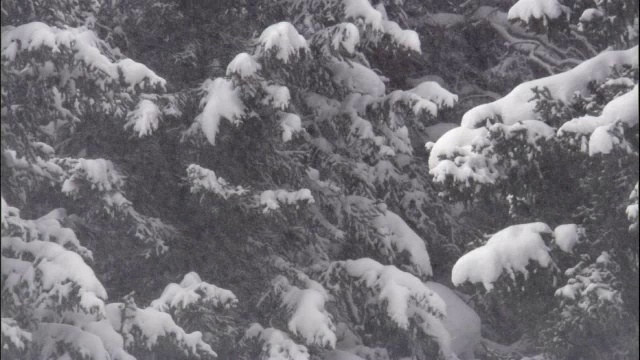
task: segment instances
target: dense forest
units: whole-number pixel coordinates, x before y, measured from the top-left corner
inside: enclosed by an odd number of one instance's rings
[[[1,209],[2,359],[177,359],[302,360],[639,359],[639,259],[638,0],[2,0]]]

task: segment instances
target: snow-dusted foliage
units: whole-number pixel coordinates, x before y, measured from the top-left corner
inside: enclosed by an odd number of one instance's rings
[[[186,308],[192,304],[197,304],[210,305],[216,307],[227,308],[235,306],[239,302],[234,294],[230,291],[202,281],[199,275],[195,271],[185,275],[180,284],[172,283],[167,286],[159,298],[151,302],[149,306],[163,312],[178,311]]]
[[[140,138],[151,134],[158,128],[161,112],[157,105],[147,99],[143,99],[138,104],[134,110],[127,115],[128,120],[125,125],[125,129],[132,128],[137,133]]]
[[[200,358],[212,358],[217,356],[210,346],[202,340],[202,333],[198,331],[187,333],[175,323],[170,315],[151,307],[143,309],[138,308],[131,297],[125,297],[125,303],[112,303],[105,306],[106,317],[114,329],[118,329],[123,338],[126,347],[131,348],[153,349],[162,341],[168,341],[179,348],[182,356],[192,356]]]
[[[258,342],[262,348],[259,354],[259,359],[272,359],[295,360],[309,360],[310,358],[307,348],[305,346],[297,344],[285,333],[274,328],[263,328],[259,323],[252,323],[245,333],[245,340]]]
[[[244,194],[248,191],[240,186],[234,187],[228,184],[227,181],[220,177],[217,177],[214,171],[207,169],[195,164],[192,164],[187,167],[187,177],[190,184],[192,193],[210,192],[220,196],[225,199],[235,195],[240,195]]]
[[[57,209],[36,220],[25,220],[20,218],[18,209],[8,206],[3,198],[3,215],[1,248],[2,252],[2,295],[3,301],[2,340],[3,354],[20,358],[64,358],[113,359],[130,360],[135,359],[130,353],[135,350],[129,330],[136,325],[142,332],[149,350],[159,342],[159,338],[171,332],[180,351],[196,353],[196,348],[203,348],[205,353],[213,355],[211,348],[200,340],[199,333],[187,334],[171,320],[170,315],[144,314],[148,318],[141,319],[111,309],[120,309],[117,304],[106,305],[107,292],[83,257],[90,258],[92,253],[82,246],[71,229],[61,227],[60,222],[68,219],[65,209]],[[128,319],[124,327],[119,321],[124,315]]]
[[[498,118],[505,124],[513,124],[519,121],[536,119],[540,119],[540,115],[535,112],[536,101],[531,101],[535,94],[531,89],[538,88],[547,88],[552,97],[566,103],[570,103],[575,93],[578,92],[585,96],[589,95],[588,84],[593,81],[599,83],[607,79],[612,73],[614,68],[629,65],[638,68],[638,49],[636,47],[623,51],[607,51],[582,63],[574,68],[566,72],[520,84],[504,97],[494,102],[478,106],[465,113],[461,123],[461,127],[475,128],[483,125],[488,119],[494,121]]]
[[[556,0],[519,0],[509,9],[508,16],[508,20],[520,20],[527,23],[532,19],[542,19],[546,23],[550,20],[558,18],[564,15],[568,17],[570,14],[570,9]]]
[[[424,240],[419,237],[398,215],[388,210],[384,210],[384,213],[376,218],[374,223],[377,228],[379,233],[383,235],[383,240],[387,246],[394,246],[400,252],[406,251],[409,255],[412,264],[416,267],[419,274],[430,275],[432,274],[431,264]]]
[[[585,235],[584,230],[575,224],[564,224],[557,226],[554,230],[554,241],[562,251],[566,252],[571,253],[574,246],[576,246]]]
[[[260,205],[264,206],[263,213],[279,209],[281,205],[294,205],[299,206],[298,203],[304,203],[311,204],[315,202],[310,190],[308,189],[302,189],[295,191],[289,191],[282,189],[275,190],[267,190],[262,192],[259,197],[259,201]]]
[[[330,300],[329,295],[325,289],[318,283],[310,279],[306,279],[307,289],[301,289],[294,285],[290,284],[286,277],[282,276],[278,276],[273,282],[274,290],[281,298],[283,304],[291,315],[288,325],[289,330],[294,334],[303,337],[306,341],[307,345],[315,344],[319,346],[324,346],[334,348],[336,343],[335,327],[328,312],[325,309],[325,303]]]
[[[552,261],[548,249],[541,234],[551,234],[552,230],[545,223],[539,223],[524,224],[511,226],[500,231],[492,236],[485,245],[475,249],[464,255],[457,261],[452,270],[452,281],[454,285],[460,285],[466,281],[483,283],[485,289],[490,290],[494,287],[493,283],[505,272],[515,279],[515,272],[523,273],[526,277],[528,273],[526,268],[530,261],[537,262],[540,267],[548,267]]]

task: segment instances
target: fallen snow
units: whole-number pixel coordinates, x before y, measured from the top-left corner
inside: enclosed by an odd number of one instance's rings
[[[452,270],[452,282],[456,287],[467,281],[474,283],[482,282],[487,291],[493,290],[493,284],[505,270],[513,278],[515,278],[515,272],[520,272],[527,276],[528,272],[526,268],[530,261],[535,261],[542,267],[547,267],[553,261],[549,255],[549,249],[542,238],[541,234],[551,234],[552,230],[545,223],[537,222],[510,226],[494,234],[485,245],[477,248],[465,254],[457,261]]]

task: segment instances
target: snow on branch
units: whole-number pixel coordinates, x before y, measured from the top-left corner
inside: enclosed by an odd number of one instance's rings
[[[266,53],[273,52],[276,58],[285,63],[289,63],[291,56],[298,56],[302,53],[305,53],[309,50],[307,42],[303,36],[299,34],[293,25],[287,22],[281,22],[267,27],[262,33],[259,38],[259,45],[255,55],[262,58]]]
[[[458,96],[441,87],[437,82],[431,81],[426,81],[407,91],[408,92],[414,93],[425,99],[430,101],[436,104],[440,108],[452,108],[456,104],[458,100]]]
[[[13,28],[2,29],[2,57],[3,61],[13,62],[25,52],[44,50],[57,54],[68,51],[72,53],[74,62],[73,66],[57,69],[51,65],[47,68],[41,64],[47,71],[40,72],[41,76],[51,77],[58,76],[65,79],[72,77],[78,77],[78,73],[83,74],[96,70],[106,78],[94,80],[103,89],[104,83],[122,80],[132,91],[136,85],[141,87],[147,81],[149,85],[164,87],[167,82],[145,66],[130,59],[124,59],[114,62],[101,53],[103,49],[109,49],[108,44],[98,38],[97,34],[85,27],[60,29],[38,22],[32,22]],[[79,66],[82,62],[85,66]]]
[[[163,312],[168,312],[174,310],[182,310],[195,303],[206,305],[210,304],[215,307],[228,308],[236,306],[238,301],[235,295],[230,291],[202,281],[198,274],[194,272],[186,274],[180,284],[172,283],[166,286],[161,296],[157,299],[151,302],[149,306]]]
[[[235,87],[232,81],[224,78],[218,78],[214,80],[208,79],[201,86],[202,91],[206,94],[201,100],[200,105],[202,112],[196,116],[193,124],[184,134],[185,137],[196,135],[199,131],[203,132],[206,138],[211,145],[215,145],[215,138],[218,132],[221,119],[224,118],[235,125],[239,124],[243,115],[245,114],[245,106],[240,97],[240,89]]]
[[[409,255],[412,264],[421,275],[432,275],[431,265],[429,255],[427,251],[425,241],[416,234],[406,223],[401,217],[391,211],[387,210],[385,205],[384,213],[375,218],[374,223],[380,235],[382,235],[384,244],[388,246],[393,245],[399,252],[406,251]]]
[[[629,231],[638,231],[639,223],[639,186],[638,182],[637,182],[629,197],[631,204],[626,207],[626,213],[629,220],[632,224],[629,227]]]
[[[143,309],[138,308],[131,297],[127,296],[124,303],[110,303],[105,308],[107,317],[113,328],[118,330],[123,337],[126,347],[142,344],[150,350],[156,347],[160,341],[170,341],[186,355],[201,358],[212,358],[217,356],[210,346],[202,340],[202,333],[198,331],[187,333],[175,323],[170,315],[151,307]]]
[[[548,267],[552,262],[548,249],[541,234],[551,234],[552,230],[545,223],[537,222],[510,226],[498,232],[491,237],[486,244],[467,253],[460,258],[453,267],[451,278],[454,285],[458,286],[467,281],[474,283],[482,282],[487,291],[493,290],[493,284],[505,270],[515,280],[515,272],[519,272],[527,276],[528,272],[526,268],[530,261],[535,261],[542,267]]]
[[[260,205],[264,205],[263,213],[267,213],[270,211],[279,209],[281,204],[296,205],[300,202],[306,201],[307,204],[311,204],[315,202],[310,190],[308,189],[301,189],[297,191],[289,191],[282,189],[278,189],[276,190],[268,190],[261,193],[259,200]]]
[[[363,258],[356,260],[348,260],[335,263],[333,265],[344,269],[347,275],[363,283],[365,287],[373,291],[375,301],[386,307],[387,315],[400,329],[408,329],[410,318],[415,308],[419,308],[438,317],[445,315],[445,305],[441,298],[436,294],[424,283],[418,278],[391,265],[383,265],[369,258]]]
[[[261,66],[252,56],[248,54],[243,52],[235,56],[235,57],[228,65],[226,71],[226,76],[236,75],[243,79],[253,76],[259,71],[261,70]]]
[[[261,358],[284,360],[310,360],[310,355],[306,347],[295,343],[287,334],[277,329],[271,327],[265,329],[259,323],[254,323],[246,330],[244,339],[249,340],[255,340],[262,345]]]
[[[616,131],[618,126],[623,125],[630,128],[638,124],[639,115],[638,108],[638,85],[636,84],[632,90],[611,100],[603,109],[601,115],[597,116],[588,115],[570,120],[562,125],[557,132],[559,136],[584,136],[589,135],[588,150],[590,156],[598,154],[608,154],[612,152],[614,148],[621,148],[630,152],[630,145],[620,136],[615,135],[621,131]]]
[[[476,128],[485,124],[486,120],[499,117],[504,124],[510,125],[519,121],[535,119],[540,120],[540,114],[535,112],[536,102],[531,100],[534,96],[533,88],[547,88],[553,98],[568,104],[572,102],[573,96],[577,91],[583,95],[589,95],[588,84],[593,81],[600,83],[609,77],[615,70],[614,68],[624,65],[630,65],[638,68],[638,46],[622,51],[606,51],[582,63],[569,71],[547,77],[526,82],[519,85],[504,97],[491,103],[480,105],[466,112],[462,118],[461,127]]]
[[[19,327],[17,323],[14,319],[2,317],[1,320],[1,334],[2,342],[4,349],[2,350],[8,350],[13,348],[19,351],[23,351],[27,345],[32,342],[32,335],[30,332],[26,331]]]
[[[325,302],[329,299],[329,295],[321,285],[313,280],[307,279],[308,288],[302,289],[290,284],[286,277],[280,275],[274,279],[273,284],[276,294],[280,295],[281,299],[291,315],[288,325],[290,331],[303,337],[308,345],[314,344],[320,346],[325,347],[335,348],[336,340],[335,328],[330,315],[325,309]]]
[[[187,167],[187,177],[190,184],[192,193],[208,192],[212,192],[220,196],[225,199],[235,195],[243,195],[249,191],[239,186],[234,187],[228,184],[226,180],[220,177],[217,177],[214,171],[202,167],[196,164],[192,164]]]
[[[157,129],[161,112],[157,105],[146,99],[144,99],[139,102],[134,110],[129,112],[127,116],[127,122],[124,126],[125,130],[132,128],[141,138],[150,134]]]
[[[561,17],[564,13],[568,18],[571,12],[569,8],[563,5],[556,0],[520,0],[511,7],[508,13],[508,19],[513,21],[516,20],[520,20],[528,24],[531,19],[543,20],[546,25],[548,21]]]

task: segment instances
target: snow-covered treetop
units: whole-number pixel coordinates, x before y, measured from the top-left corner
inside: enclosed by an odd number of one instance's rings
[[[485,245],[475,249],[462,256],[453,267],[451,278],[454,285],[460,285],[467,281],[474,283],[482,282],[486,290],[493,290],[493,284],[505,270],[513,278],[515,278],[515,272],[520,272],[527,276],[528,272],[525,267],[533,260],[543,267],[547,267],[553,262],[549,254],[549,249],[542,238],[542,234],[550,234],[554,233],[545,223],[537,222],[510,226],[494,234]]]

